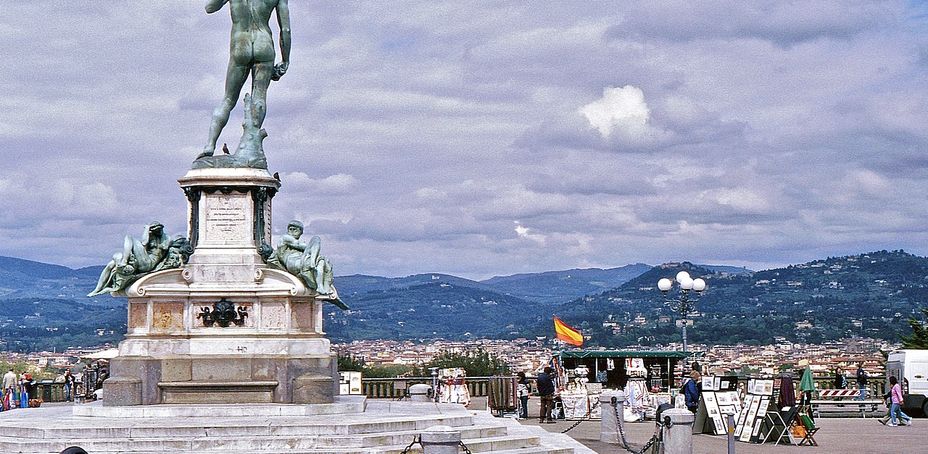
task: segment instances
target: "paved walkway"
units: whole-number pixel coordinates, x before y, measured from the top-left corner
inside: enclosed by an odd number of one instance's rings
[[[914,452],[928,452],[928,421],[922,419],[916,420],[913,427],[888,427],[881,424],[875,419],[821,418],[816,421],[821,428],[814,437],[820,446],[816,448],[768,444],[764,445],[735,442],[735,452],[740,454],[793,453],[807,453],[811,450],[826,453],[871,453],[876,454]],[[599,442],[600,421],[587,421],[568,432],[570,436],[600,454],[614,454],[624,452],[620,445]],[[694,435],[694,454],[721,454],[727,452],[727,441],[724,436]],[[651,436],[654,430],[653,422],[628,424],[626,428],[627,439],[634,449],[640,448]],[[546,424],[542,425],[547,431],[560,432],[571,426],[574,422],[560,421],[555,424]],[[533,419],[522,423],[536,425],[537,420]]]
[[[815,421],[821,428],[814,437],[820,446],[816,447],[765,444],[765,445],[735,442],[735,453],[743,454],[831,453],[875,454],[928,452],[928,421],[924,418],[915,418],[913,426],[890,427],[880,424],[876,418],[820,418]],[[600,420],[582,422],[566,434],[600,454],[620,454],[626,452],[620,445],[599,442]],[[727,441],[725,436],[694,435],[694,454],[727,454]],[[638,449],[653,436],[655,426],[652,420],[641,423],[630,423],[625,426],[627,440],[633,449]],[[538,425],[538,399],[533,397],[530,401],[530,419],[519,422],[528,425]],[[551,432],[561,432],[573,425],[576,421],[559,421],[554,424],[541,424],[543,428]],[[475,402],[470,406],[475,409],[486,402]]]
[[[874,418],[820,418],[816,421],[821,427],[815,437],[820,446],[814,448],[769,444],[763,445],[735,442],[735,452],[740,454],[795,453],[844,453],[867,454],[928,452],[928,419],[916,418],[912,427],[888,427],[881,424]],[[600,420],[582,422],[569,431],[567,435],[599,454],[620,454],[627,452],[617,444],[599,442]],[[694,435],[694,454],[723,454],[727,452],[727,442],[725,436]],[[633,448],[638,449],[653,435],[655,426],[652,421],[641,423],[630,423],[626,425],[626,435]],[[574,425],[575,421],[559,421],[553,424],[537,424],[537,398],[531,398],[530,403],[530,419],[519,422],[526,426],[538,426],[549,432],[559,433]],[[53,413],[70,414],[70,404],[47,404],[42,406]],[[3,413],[4,419],[36,416],[40,413],[27,410],[17,410],[10,413]],[[469,407],[472,411],[486,409],[486,399],[474,399]]]

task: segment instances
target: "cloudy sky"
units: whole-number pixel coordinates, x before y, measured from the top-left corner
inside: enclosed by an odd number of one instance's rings
[[[605,267],[679,260],[766,268],[836,255],[900,248],[924,256],[928,250],[928,6],[919,2],[683,2],[495,2],[290,1],[293,41],[290,72],[269,89],[266,148],[270,172],[279,172],[284,186],[274,200],[275,234],[295,217],[323,239],[323,250],[340,274],[362,273],[395,276],[424,272],[446,272],[470,278],[577,267]],[[160,220],[171,234],[186,231],[185,199],[176,182],[205,143],[210,116],[222,96],[230,26],[228,8],[208,16],[201,1],[61,1],[3,2],[0,13],[3,60],[0,71],[0,254],[76,267],[106,263],[127,232],[138,236],[147,222]],[[242,115],[238,106],[220,141],[237,147]]]

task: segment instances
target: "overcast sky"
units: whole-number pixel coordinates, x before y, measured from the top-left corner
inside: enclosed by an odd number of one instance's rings
[[[282,175],[282,188],[274,200],[275,236],[295,217],[323,239],[323,250],[339,275],[359,273],[395,276],[438,271],[473,278],[548,270],[684,260],[762,269],[831,256],[897,248],[925,256],[928,244],[928,6],[919,2],[585,2],[290,1],[293,43],[289,73],[269,88],[266,149],[270,171]],[[0,12],[3,63],[0,69],[0,254],[76,267],[103,264],[121,247],[123,234],[140,235],[145,224],[159,219],[173,235],[186,232],[186,201],[176,182],[205,143],[211,113],[222,97],[230,28],[229,8],[207,16],[203,1],[63,1],[3,1]],[[240,103],[220,140],[235,148],[242,130]]]

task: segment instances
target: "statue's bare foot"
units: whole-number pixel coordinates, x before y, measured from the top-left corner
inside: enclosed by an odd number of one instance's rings
[[[215,148],[207,146],[207,147],[203,148],[205,149],[195,158],[198,159],[206,157],[210,157],[214,155]]]

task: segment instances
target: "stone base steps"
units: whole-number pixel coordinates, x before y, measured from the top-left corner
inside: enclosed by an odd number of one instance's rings
[[[180,404],[169,404],[129,406],[76,405],[72,409],[72,415],[77,416],[117,418],[208,418],[231,417],[277,417],[331,415],[342,414],[359,414],[364,412],[366,400],[353,398],[357,396],[338,396],[335,402],[327,404],[300,405],[290,404],[270,404],[264,403],[241,405],[243,404],[212,404],[202,405]]]
[[[493,451],[493,454],[573,454],[574,450],[570,448],[539,446],[534,447]],[[278,451],[282,454],[378,454],[384,452],[373,448],[371,449],[360,449],[355,451],[341,450],[330,450],[328,451],[319,449],[309,450],[301,450],[297,449],[282,451]],[[225,454],[246,454],[265,453],[265,451],[243,450],[228,450],[222,452]],[[164,451],[132,451],[125,454],[164,454]],[[171,454],[196,454],[201,451],[170,451]],[[410,449],[410,453],[421,454],[421,448],[417,445]],[[275,451],[266,451],[267,454]],[[402,452],[401,451],[390,451],[392,452]]]
[[[253,453],[288,453],[296,451],[319,454],[331,452],[348,454],[359,453],[398,454],[413,440],[415,433],[400,434],[385,434],[378,436],[370,436],[363,439],[319,437],[306,436],[296,437],[248,437],[222,438],[212,437],[167,439],[163,438],[117,438],[107,439],[85,438],[70,439],[65,442],[49,440],[16,440],[0,436],[0,445],[5,453],[58,453],[68,446],[78,446],[94,454],[157,452],[216,452],[245,451]],[[472,452],[492,452],[539,447],[540,438],[528,436],[496,435],[481,438],[478,429],[475,438],[463,438],[464,442]],[[415,444],[414,451],[421,451],[421,447]]]
[[[474,425],[472,416],[464,414],[439,417],[414,417],[381,419],[374,421],[340,422],[324,422],[317,420],[282,419],[244,420],[239,421],[230,419],[214,422],[202,421],[197,419],[179,418],[173,420],[147,421],[138,425],[110,426],[101,427],[94,419],[76,421],[57,427],[26,427],[19,425],[11,425],[0,430],[0,439],[37,439],[41,440],[121,438],[125,439],[168,438],[286,436],[360,435],[382,433],[413,432],[437,425],[465,428]]]
[[[592,452],[562,434],[551,434],[541,428],[521,425],[514,420],[493,417],[489,413],[468,411],[458,405],[374,402],[361,412],[335,415],[315,415],[245,416],[239,413],[229,417],[222,406],[206,406],[195,410],[211,416],[189,417],[116,417],[108,415],[82,416],[85,411],[69,406],[0,413],[0,453],[59,453],[68,446],[78,446],[93,454],[215,453],[250,454],[292,453],[319,454],[400,454],[422,431],[435,426],[448,426],[460,432],[464,443],[472,453],[512,454],[568,454]],[[423,448],[417,442],[409,452],[421,453]],[[178,411],[153,406],[150,410],[155,412]],[[267,413],[266,408],[256,413]]]
[[[190,430],[186,428],[143,428],[133,429],[131,435],[127,436],[104,429],[69,430],[65,433],[58,433],[53,437],[16,436],[15,434],[0,434],[0,447],[18,446],[20,450],[28,450],[40,451],[47,448],[52,449],[59,444],[53,440],[66,440],[70,443],[81,446],[97,445],[103,450],[111,450],[103,447],[128,441],[142,445],[158,446],[157,448],[135,447],[126,451],[144,451],[152,449],[167,450],[175,450],[186,449],[187,445],[207,446],[211,443],[221,446],[232,444],[237,440],[266,440],[268,445],[272,444],[303,445],[311,444],[313,448],[338,447],[369,447],[408,444],[421,430],[412,430],[358,433],[346,435],[307,433],[301,430],[307,428],[300,426],[275,427],[277,433],[272,435],[248,433],[256,431],[244,426],[238,431],[225,431],[205,434],[198,430]],[[471,426],[458,426],[463,439],[477,439],[493,437],[501,437],[507,435],[507,427],[499,426],[473,425]],[[29,430],[22,428],[12,428],[12,432],[28,434]]]

